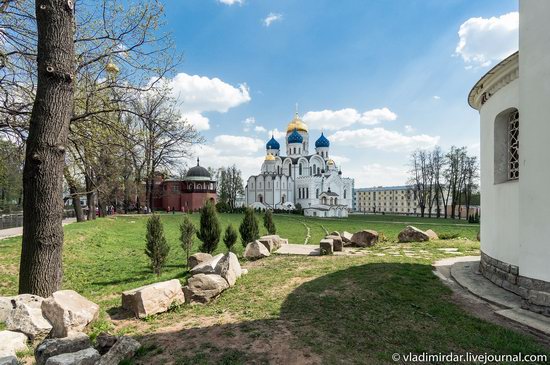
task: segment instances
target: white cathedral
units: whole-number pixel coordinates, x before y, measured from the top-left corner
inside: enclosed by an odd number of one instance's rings
[[[315,153],[309,154],[309,136],[308,127],[299,117],[297,112],[294,118],[288,125],[286,136],[286,156],[282,155],[280,144],[273,136],[266,144],[266,156],[259,175],[251,176],[247,179],[246,192],[246,201],[248,205],[256,209],[277,209],[290,210],[295,209],[298,204],[304,209],[304,215],[322,217],[347,217],[352,207],[354,179],[342,177],[342,171],[329,156],[330,141],[322,133],[315,143]]]

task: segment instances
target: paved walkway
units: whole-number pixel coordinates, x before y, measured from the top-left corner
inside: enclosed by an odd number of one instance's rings
[[[0,230],[0,240],[12,237],[21,236],[23,231],[23,227],[14,227],[16,228],[11,228]],[[66,225],[71,223],[76,222],[76,218],[68,218],[63,220],[63,225]]]
[[[517,295],[496,285],[481,275],[479,271],[479,256],[468,256],[443,259],[433,264],[436,274],[444,281],[457,283],[460,287],[477,297],[493,305],[493,309],[495,314],[526,327],[533,332],[550,336],[550,318],[521,308],[522,299]]]
[[[274,253],[285,255],[311,256],[320,256],[320,248],[314,245],[298,244],[285,244]],[[340,252],[333,252],[334,256],[341,256],[362,255],[356,248],[344,247],[344,251]]]

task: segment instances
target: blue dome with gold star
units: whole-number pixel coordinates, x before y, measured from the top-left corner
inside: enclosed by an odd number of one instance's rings
[[[290,143],[303,143],[303,139],[302,135],[299,134],[297,130],[296,127],[293,132],[289,135],[287,140],[289,144]]]
[[[272,136],[272,138],[268,141],[266,145],[266,149],[280,150],[280,145],[278,141],[274,139],[274,136]]]
[[[315,147],[317,148],[324,147],[328,147],[330,146],[330,142],[329,141],[324,135],[324,133],[321,134],[321,135],[315,143]]]

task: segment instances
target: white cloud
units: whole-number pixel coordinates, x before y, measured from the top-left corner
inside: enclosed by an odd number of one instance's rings
[[[244,0],[217,0],[221,3],[227,5],[232,5],[237,4],[242,5],[244,2]]]
[[[283,16],[282,14],[276,13],[270,12],[267,17],[263,19],[263,22],[264,26],[268,27],[271,26],[272,23],[282,20]]]
[[[397,119],[397,115],[385,106],[384,108],[371,110],[361,113],[352,108],[347,108],[334,111],[333,110],[313,111],[307,112],[303,118],[310,128],[314,129],[337,130],[345,128],[357,123],[365,125],[374,125],[379,124],[385,121],[392,121]]]
[[[438,144],[440,136],[419,135],[407,136],[395,131],[391,131],[378,127],[379,128],[339,131],[335,132],[329,139],[335,142],[339,142],[348,146],[356,146],[362,148],[372,148],[387,151],[411,151],[418,148],[431,148]]]
[[[199,130],[204,130],[209,129],[209,119],[202,114],[206,112],[215,112],[224,113],[233,108],[250,101],[251,99],[248,86],[244,83],[237,86],[231,85],[217,78],[210,78],[203,76],[178,73],[174,78],[169,80],[168,85],[172,90],[173,96],[179,101],[182,114],[192,124]]]
[[[276,140],[278,140],[281,145],[282,145],[282,142],[284,142],[284,138],[286,138],[286,132],[284,131],[280,131],[276,128],[272,130],[271,130],[266,134],[268,134],[268,138],[271,138],[272,135]]]
[[[407,133],[414,133],[416,130],[413,126],[409,125],[405,125],[404,128]]]
[[[434,95],[433,98],[435,100],[439,100],[442,98],[440,96]]]
[[[355,188],[381,186],[387,186],[406,185],[408,178],[408,170],[406,166],[400,167],[383,165],[381,164],[375,163],[373,164],[361,165],[355,170],[347,172],[352,174],[355,179]]]
[[[245,136],[225,135],[219,135],[214,138],[214,142],[213,146],[221,152],[225,154],[241,155],[244,154],[248,155],[253,154],[258,152],[264,148],[264,141],[259,139]]]
[[[514,52],[517,51],[519,43],[518,33],[519,25],[519,12],[512,12],[498,17],[484,18],[478,17],[469,19],[461,25],[458,33],[459,37],[459,42],[456,48],[456,54],[462,57],[468,68],[479,66],[484,67],[490,66],[494,62],[498,62]]]
[[[254,127],[254,131],[259,133],[261,132],[265,132],[268,130],[265,127],[257,125],[257,126]]]

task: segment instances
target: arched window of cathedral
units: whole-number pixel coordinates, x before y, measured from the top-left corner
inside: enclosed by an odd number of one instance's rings
[[[347,197],[347,190],[344,190],[344,199],[348,198]]]
[[[286,200],[286,195],[283,194],[281,198],[281,203],[284,204]]]
[[[309,167],[309,175],[312,175],[312,167]]]
[[[494,183],[497,184],[519,179],[519,111],[515,107],[504,111],[497,115],[494,126]]]
[[[197,190],[201,190],[202,188],[201,184],[197,184]]]
[[[334,203],[336,206],[338,203],[338,198],[335,198]]]
[[[309,199],[309,188],[306,188],[306,198]]]
[[[317,170],[317,174],[320,174],[321,172],[320,168],[318,166]]]
[[[302,176],[303,171],[302,170],[302,165],[300,162],[299,167],[299,176]]]
[[[324,197],[322,198],[322,202],[325,206],[327,204],[327,200],[326,197]]]
[[[316,189],[316,197],[318,200],[319,196],[319,189]]]
[[[333,198],[330,198],[330,205],[333,205]]]

